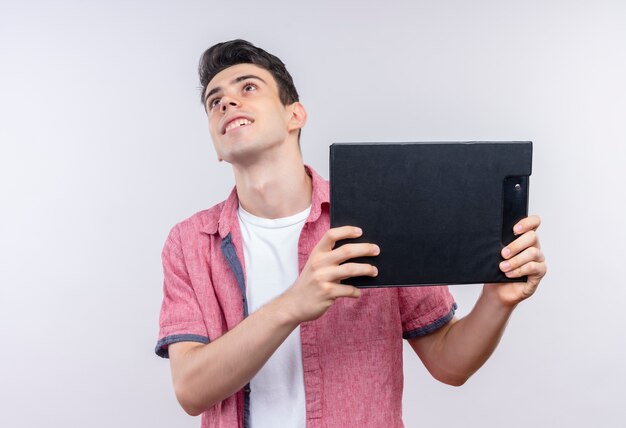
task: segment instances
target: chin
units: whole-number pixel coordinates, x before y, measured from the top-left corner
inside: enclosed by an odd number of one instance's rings
[[[231,164],[244,165],[248,165],[253,163],[257,161],[261,157],[262,151],[257,149],[255,150],[241,150],[233,151],[228,153],[224,153],[221,157],[223,161]]]

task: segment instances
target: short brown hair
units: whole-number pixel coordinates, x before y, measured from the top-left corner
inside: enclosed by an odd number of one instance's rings
[[[256,65],[269,71],[276,81],[281,102],[286,105],[299,101],[299,96],[292,79],[283,62],[277,57],[245,40],[237,39],[223,42],[214,45],[207,49],[201,56],[198,69],[200,81],[202,87],[201,100],[204,106],[206,101],[205,96],[207,85],[217,73],[225,69],[238,64],[247,63]]]

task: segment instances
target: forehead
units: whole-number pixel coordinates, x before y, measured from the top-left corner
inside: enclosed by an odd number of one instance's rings
[[[277,85],[271,73],[265,69],[256,65],[244,63],[245,64],[239,64],[226,68],[215,75],[209,82],[206,88],[205,95],[214,88],[223,88],[232,84],[234,80],[238,78],[238,77],[250,75],[259,77],[265,81],[269,85],[277,89]]]

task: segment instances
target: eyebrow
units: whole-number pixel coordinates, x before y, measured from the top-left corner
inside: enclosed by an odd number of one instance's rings
[[[244,75],[238,77],[234,79],[230,82],[231,85],[245,80],[252,79],[256,79],[266,84],[265,80],[255,75]],[[218,86],[212,89],[206,94],[205,99],[205,104],[210,97],[216,93],[222,90],[222,88]]]

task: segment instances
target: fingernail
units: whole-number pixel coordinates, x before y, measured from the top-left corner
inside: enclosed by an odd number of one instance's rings
[[[514,226],[514,232],[518,233],[522,232],[522,225],[520,224],[518,224]]]
[[[377,276],[378,274],[378,269],[375,267],[373,268],[374,272],[374,276]]]
[[[376,255],[380,254],[380,246],[379,248],[376,244],[375,246],[374,253]]]
[[[502,251],[502,255],[504,258],[508,258],[511,254],[511,252],[509,248],[505,247]]]
[[[357,227],[355,229],[355,233],[360,234],[362,234],[362,229]]]
[[[510,268],[510,263],[507,261],[501,263],[501,270],[505,272],[509,270]]]

